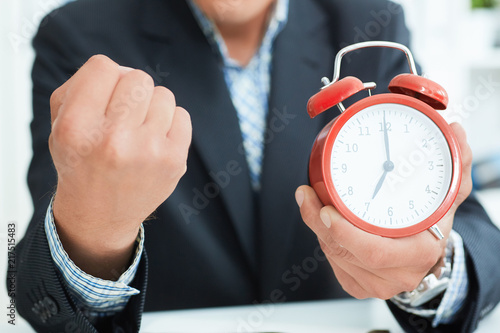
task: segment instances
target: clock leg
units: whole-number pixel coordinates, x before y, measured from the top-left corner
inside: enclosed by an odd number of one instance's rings
[[[428,229],[438,240],[442,240],[444,237],[444,236],[441,231],[437,225],[433,225]]]

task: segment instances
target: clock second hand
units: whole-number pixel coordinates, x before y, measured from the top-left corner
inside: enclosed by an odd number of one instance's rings
[[[376,186],[374,193],[372,197],[372,201],[374,199],[380,190],[383,184],[388,172],[390,172],[394,170],[394,164],[390,159],[390,152],[389,147],[388,132],[386,120],[385,109],[383,112],[383,117],[384,127],[383,125],[384,133],[384,137],[386,156],[386,160],[383,165],[384,171],[379,181]]]

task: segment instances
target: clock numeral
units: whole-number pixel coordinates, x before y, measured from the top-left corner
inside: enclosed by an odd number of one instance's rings
[[[428,141],[425,139],[423,139],[422,142],[422,148],[428,148]]]
[[[359,129],[359,136],[370,136],[370,131],[368,127],[358,127]]]
[[[346,173],[348,170],[347,164],[342,164],[342,173]]]
[[[392,131],[392,126],[391,122],[386,122],[386,125],[387,131]],[[384,132],[384,124],[385,123],[381,122],[378,124],[380,125],[380,129],[379,132]]]
[[[349,187],[348,188],[348,193],[349,195],[353,195],[354,194],[353,187],[351,186]]]
[[[389,207],[388,210],[388,215],[392,217],[394,214],[393,207]]]
[[[431,192],[430,186],[428,184],[425,189],[426,193],[430,194]]]
[[[411,200],[409,202],[409,209],[413,210],[415,207],[414,202],[415,201]]]
[[[356,144],[351,144],[353,145],[347,144],[346,145],[347,151],[346,151],[347,153],[356,152],[354,153],[358,152],[359,148],[360,147]]]
[[[405,130],[404,133],[406,134],[410,133],[409,129],[407,124],[403,125],[405,126]]]
[[[366,210],[367,211],[368,211],[370,206],[370,202],[365,202]]]
[[[428,161],[428,169],[430,170],[434,170],[434,162],[432,161]]]

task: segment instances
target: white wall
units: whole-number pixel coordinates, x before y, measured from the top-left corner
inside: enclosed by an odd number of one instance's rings
[[[32,205],[26,183],[26,176],[28,164],[31,157],[31,148],[29,126],[31,119],[31,93],[30,72],[33,54],[30,44],[32,36],[35,32],[41,19],[48,11],[62,3],[62,0],[1,0],[0,5],[0,151],[0,309],[8,304],[5,287],[5,271],[7,259],[7,225],[15,222],[17,241],[21,238],[32,213]],[[0,324],[4,324],[4,311]]]
[[[405,7],[408,17],[408,22],[412,29],[414,38],[413,49],[424,68],[425,74],[445,87],[450,95],[450,105],[446,115],[449,120],[461,122],[468,132],[469,140],[476,159],[479,160],[494,153],[500,154],[500,88],[484,84],[490,80],[500,84],[500,49],[492,48],[495,31],[500,31],[500,11],[470,10],[470,0],[400,0]],[[489,93],[488,88],[493,90]]]

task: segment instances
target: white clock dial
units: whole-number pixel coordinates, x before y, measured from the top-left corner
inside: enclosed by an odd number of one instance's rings
[[[357,113],[346,122],[335,139],[331,156],[331,171],[334,187],[345,206],[361,219],[375,226],[394,229],[412,226],[424,220],[437,210],[448,193],[453,174],[451,153],[447,141],[437,125],[428,116],[413,108],[399,104],[386,103],[372,106]]]

